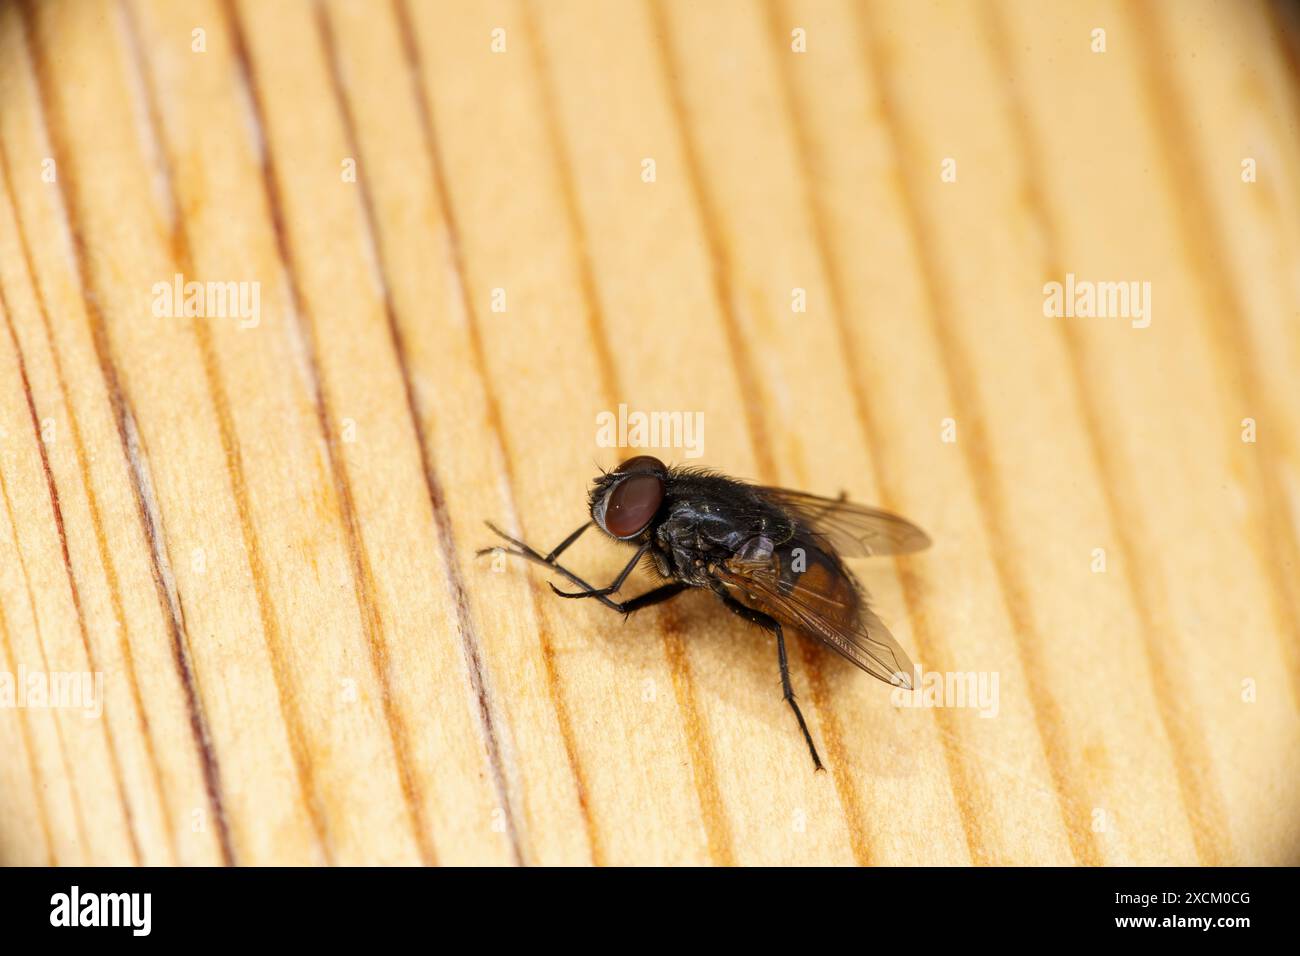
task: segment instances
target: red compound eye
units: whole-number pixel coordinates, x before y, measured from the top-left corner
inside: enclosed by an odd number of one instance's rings
[[[609,533],[618,538],[629,538],[635,536],[645,529],[658,510],[664,496],[664,484],[656,474],[638,474],[621,481],[610,492],[604,514],[604,526]]]
[[[647,455],[633,457],[614,468],[615,473],[624,473],[638,471],[653,471],[661,473],[666,470],[664,464],[657,458]]]

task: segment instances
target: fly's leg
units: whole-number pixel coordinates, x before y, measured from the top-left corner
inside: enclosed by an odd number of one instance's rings
[[[642,608],[669,600],[688,588],[686,584],[679,582],[673,582],[662,585],[619,604],[618,609],[626,615]]]
[[[783,695],[783,699],[789,704],[795,715],[810,752],[816,771],[825,771],[821,761],[806,722],[796,701],[790,678],[786,647],[782,627],[779,621],[769,615],[749,607],[724,593],[720,593],[721,599],[728,608],[744,619],[774,633],[776,637]]]
[[[552,589],[557,595],[567,598],[575,598],[596,597],[616,593],[621,587],[625,580],[649,548],[651,544],[647,541],[637,551],[611,584],[603,588],[597,589],[588,588],[580,592],[563,592],[551,585]]]
[[[571,545],[592,525],[591,521],[586,522],[569,535],[544,558],[545,563],[551,563],[565,550]]]
[[[577,529],[549,554],[544,556],[529,546],[505,533],[489,522],[487,526],[496,534],[514,546],[514,549],[503,549],[506,554],[523,558],[551,569],[562,575],[584,591],[570,596],[582,597],[589,596],[594,597],[603,605],[625,615],[642,608],[668,600],[685,590],[687,586],[676,582],[664,585],[624,602],[613,601],[607,596],[608,590],[595,588],[568,569],[556,562],[555,558],[570,545],[590,526],[590,521]],[[615,591],[640,557],[639,552],[612,587]],[[477,555],[481,556],[493,552],[497,548],[486,548],[478,550]]]
[[[476,556],[483,556],[499,550],[506,554],[517,556],[552,569],[583,589],[583,591],[570,596],[593,596],[600,597],[616,590],[616,586],[604,589],[594,588],[584,580],[556,561],[557,557],[580,537],[585,530],[591,526],[591,522],[585,523],[569,535],[549,553],[544,556],[530,546],[519,540],[512,537],[490,522],[485,522],[488,528],[507,542],[515,546],[514,549],[484,548],[477,550]],[[631,570],[629,565],[614,584],[620,586],[622,581]],[[615,606],[616,602],[604,601],[608,606]]]
[[[577,575],[555,561],[555,557],[577,538],[585,530],[586,525],[578,529],[567,538],[548,555],[544,556],[528,545],[508,535],[490,522],[485,522],[490,530],[515,547],[511,549],[485,548],[475,552],[478,557],[503,549],[505,554],[520,557],[549,568],[559,573],[584,590],[597,590]],[[615,609],[620,609],[619,605],[601,594],[598,598],[603,603]]]
[[[518,552],[510,552],[543,564],[552,565],[557,557],[570,546],[591,526],[593,522],[587,521],[571,533],[547,555],[542,556],[533,549],[510,537],[490,522],[485,522],[486,526],[499,536],[522,549]],[[475,556],[480,556],[493,552],[497,548],[484,548],[477,551]]]

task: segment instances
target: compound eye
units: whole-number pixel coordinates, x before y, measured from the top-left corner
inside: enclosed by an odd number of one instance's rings
[[[604,515],[604,526],[609,533],[620,539],[635,537],[647,527],[658,510],[664,496],[663,481],[655,474],[637,474],[619,482],[610,493]]]
[[[659,473],[665,472],[666,468],[662,462],[654,456],[644,455],[631,458],[617,466],[614,470],[615,473],[625,473],[639,471],[653,471]]]

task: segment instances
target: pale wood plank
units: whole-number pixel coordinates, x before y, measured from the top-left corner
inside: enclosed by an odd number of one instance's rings
[[[0,863],[579,863],[1276,863],[1296,860],[1300,669],[1295,562],[1300,559],[1300,397],[1292,385],[1300,351],[1300,133],[1294,56],[1265,5],[808,0],[457,2],[52,1],[0,7],[0,669],[101,670],[109,697],[98,721],[67,710],[0,708]],[[906,560],[855,564],[880,613],[926,671],[998,673],[1000,710],[893,707],[888,688],[796,640],[794,683],[831,772],[817,776],[777,687],[774,643],[701,594],[621,620],[603,607],[553,598],[540,571],[474,552],[495,543],[484,518],[547,548],[581,521],[591,473],[631,453],[596,443],[596,415],[619,407],[704,414],[703,463],[745,477],[885,504],[927,527],[936,547]],[[1043,283],[1070,271],[1084,278],[1153,282],[1154,323],[1043,317]],[[259,284],[260,322],[153,315],[154,284],[175,276]],[[627,553],[591,533],[569,563],[603,584]],[[1259,157],[1259,183],[1240,182],[1242,157]],[[1260,422],[1257,443],[1239,440],[1245,416]],[[1093,28],[1107,29],[1107,52],[1089,50]]]

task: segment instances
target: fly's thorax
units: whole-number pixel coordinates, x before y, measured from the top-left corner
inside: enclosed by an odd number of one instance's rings
[[[654,530],[657,548],[664,554],[671,569],[672,576],[692,586],[703,587],[711,586],[712,578],[710,567],[731,557],[731,549],[717,540],[712,533],[720,530],[700,521],[700,513],[687,502],[676,502],[669,506],[663,519]]]

